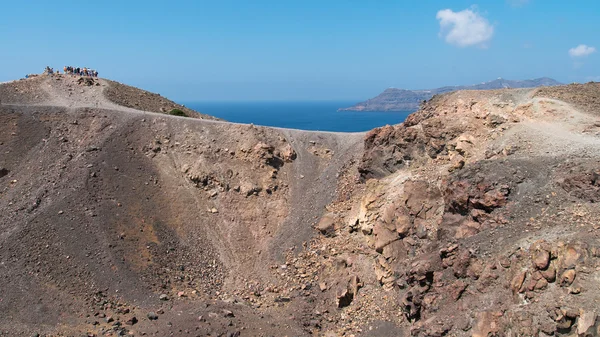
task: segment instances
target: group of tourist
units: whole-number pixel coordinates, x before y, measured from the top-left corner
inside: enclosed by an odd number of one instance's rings
[[[66,66],[63,69],[65,74],[78,76],[93,77],[98,77],[98,72],[94,70],[90,69],[83,67],[85,68]],[[52,75],[55,73],[54,69],[48,66],[46,66],[44,70],[44,74],[47,74]],[[60,74],[60,71],[56,71],[56,74]],[[32,76],[27,76],[30,77]]]
[[[98,77],[98,72],[94,70],[90,69],[84,67],[84,68],[77,67],[65,66],[63,70],[65,74],[90,77]]]

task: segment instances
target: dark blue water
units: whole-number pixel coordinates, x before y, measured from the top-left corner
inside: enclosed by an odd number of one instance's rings
[[[232,122],[297,129],[344,132],[357,132],[370,130],[376,127],[401,123],[413,111],[399,112],[370,112],[336,111],[339,108],[352,106],[356,102],[335,102],[328,101],[324,102],[187,102],[183,102],[184,105],[194,110]]]

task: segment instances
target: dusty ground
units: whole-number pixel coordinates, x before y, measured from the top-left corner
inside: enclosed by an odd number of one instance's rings
[[[171,103],[157,96],[105,80],[91,86],[78,83],[76,78],[41,77],[0,85],[0,280],[0,335],[53,335],[295,336],[306,335],[343,336],[598,336],[600,292],[599,200],[600,124],[598,109],[599,86],[593,83],[552,88],[459,92],[435,97],[403,124],[376,129],[366,134],[342,134],[268,128],[153,113],[168,109]]]

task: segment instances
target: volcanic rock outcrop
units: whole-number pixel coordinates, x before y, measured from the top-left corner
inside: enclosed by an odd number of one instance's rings
[[[83,335],[300,336],[598,336],[600,327],[600,240],[599,235],[600,85],[594,83],[549,88],[488,91],[461,91],[434,97],[402,124],[379,128],[364,134],[323,133],[241,125],[200,118],[183,118],[160,113],[174,107],[157,96],[101,79],[91,85],[54,74],[0,85],[0,226],[0,335]]]

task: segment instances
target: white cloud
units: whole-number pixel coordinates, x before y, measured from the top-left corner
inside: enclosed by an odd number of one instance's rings
[[[487,42],[492,38],[494,32],[494,28],[486,19],[476,12],[470,9],[466,9],[458,12],[455,12],[449,9],[439,10],[436,16],[440,23],[441,34],[447,43],[461,47],[477,45],[485,47]]]
[[[572,57],[583,57],[591,55],[591,54],[596,52],[596,48],[588,46],[584,44],[580,44],[580,45],[576,47],[569,50],[569,55]]]

